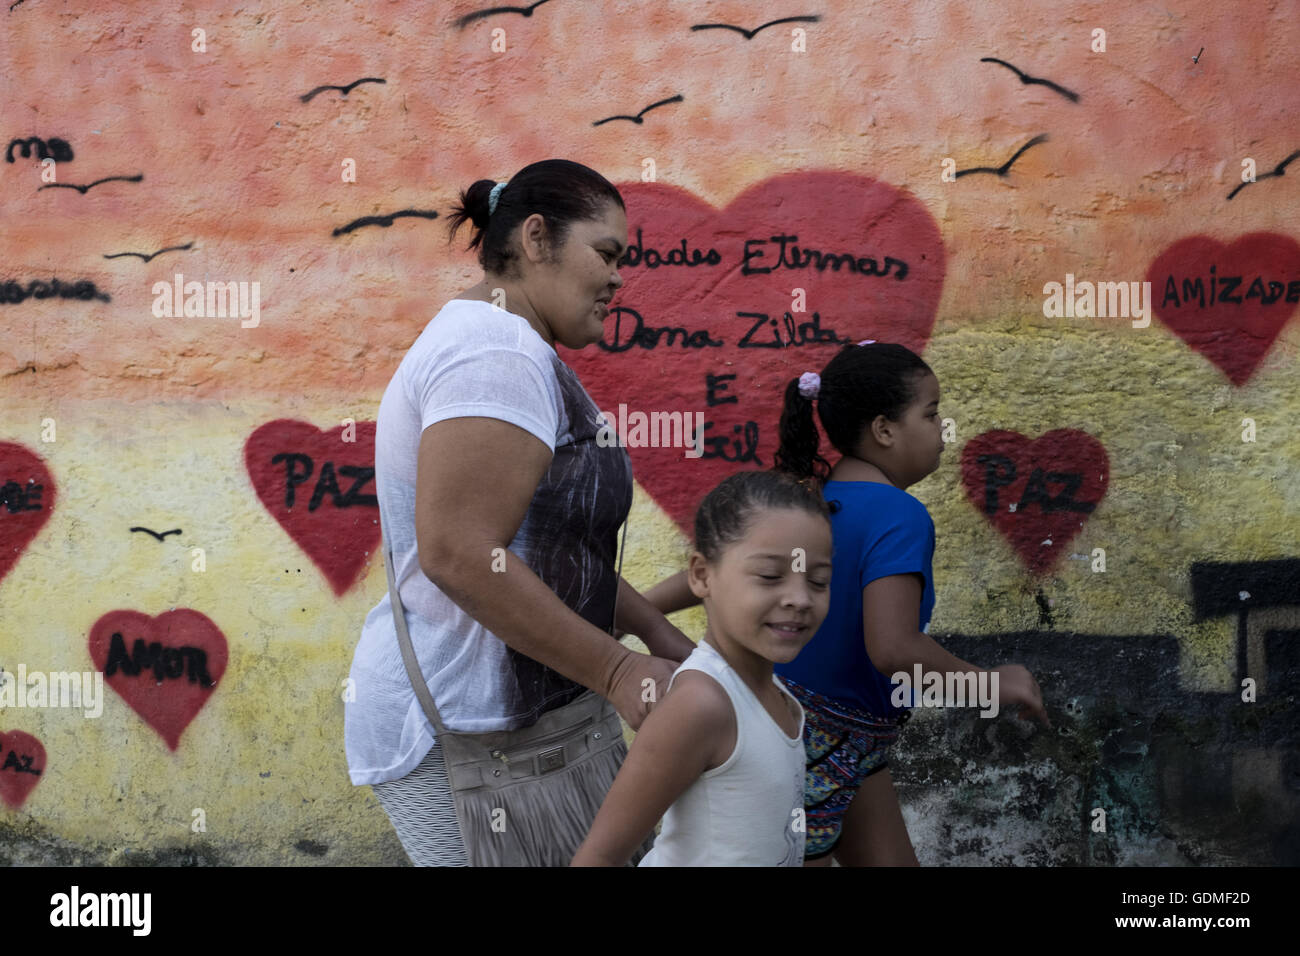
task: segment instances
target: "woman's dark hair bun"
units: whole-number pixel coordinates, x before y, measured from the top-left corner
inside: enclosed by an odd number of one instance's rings
[[[512,176],[499,194],[496,211],[489,213],[490,195],[498,180],[480,179],[459,194],[459,204],[453,207],[448,218],[450,243],[462,225],[469,222],[474,230],[467,248],[478,251],[478,259],[485,272],[510,278],[516,277],[518,250],[513,246],[512,236],[517,226],[532,214],[540,214],[545,221],[552,250],[564,244],[574,222],[601,218],[605,205],[612,202],[625,209],[623,200],[616,187],[601,175],[588,167],[568,160],[550,159],[531,164]]]
[[[471,223],[480,234],[486,229],[489,223],[490,213],[489,203],[491,190],[497,185],[495,180],[482,179],[477,181],[462,194],[462,207],[466,212]],[[476,238],[481,241],[481,234]]]

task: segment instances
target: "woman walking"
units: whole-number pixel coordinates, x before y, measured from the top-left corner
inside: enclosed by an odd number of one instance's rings
[[[618,534],[632,499],[632,468],[625,448],[596,442],[600,411],[554,347],[581,348],[600,340],[609,301],[622,282],[616,267],[628,241],[624,204],[616,188],[591,168],[560,159],[530,164],[506,184],[481,180],[462,193],[451,218],[451,237],[469,221],[485,279],[444,304],[405,356],[384,394],[378,415],[375,456],[380,517],[391,556],[390,591],[367,616],[351,669],[355,698],[345,709],[345,744],[351,781],[371,785],[415,865],[567,863],[581,842],[624,755],[617,717],[636,729],[694,644],[618,575]],[[652,656],[630,652],[611,636],[614,628],[642,638]]]

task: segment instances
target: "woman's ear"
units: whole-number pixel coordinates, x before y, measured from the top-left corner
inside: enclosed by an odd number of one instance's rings
[[[520,241],[524,256],[528,261],[535,263],[549,261],[550,251],[546,224],[543,216],[539,213],[534,213],[525,219],[519,228]]]
[[[701,600],[709,596],[709,568],[706,560],[701,552],[695,550],[690,557],[687,570],[687,583],[693,595]]]

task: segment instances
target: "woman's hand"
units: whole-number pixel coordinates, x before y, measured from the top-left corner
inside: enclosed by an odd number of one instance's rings
[[[1041,690],[1032,675],[1022,664],[1007,664],[992,668],[998,675],[998,688],[999,707],[1011,706],[1018,708],[1018,716],[1024,719],[1032,716],[1050,728],[1051,724],[1044,706]]]
[[[676,662],[653,656],[628,651],[626,657],[619,664],[611,681],[609,691],[604,695],[616,709],[620,716],[634,731],[638,730],[652,707],[667,693],[668,683],[678,666]]]

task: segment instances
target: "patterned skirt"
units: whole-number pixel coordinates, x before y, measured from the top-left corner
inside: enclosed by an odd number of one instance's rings
[[[892,717],[880,717],[814,692],[782,676],[782,680],[805,710],[804,739],[807,761],[805,780],[806,860],[822,857],[832,852],[841,835],[844,816],[862,781],[887,766],[888,747],[896,740],[902,725],[911,716],[909,710]]]

